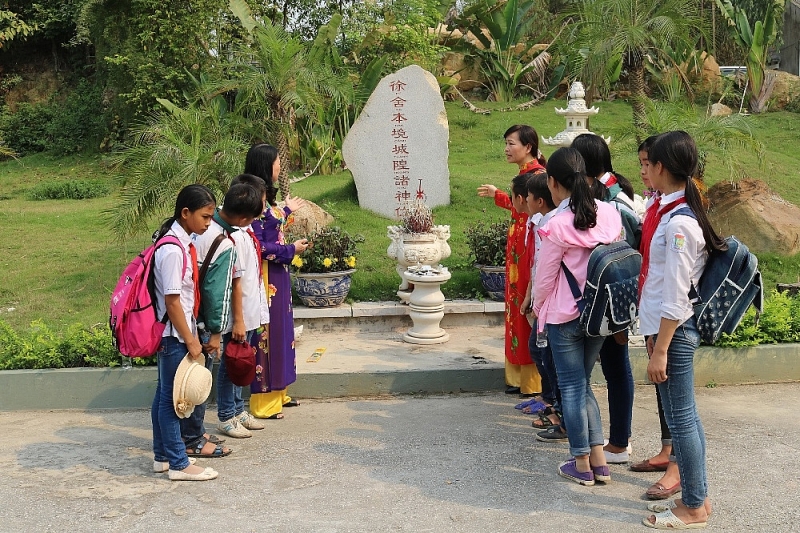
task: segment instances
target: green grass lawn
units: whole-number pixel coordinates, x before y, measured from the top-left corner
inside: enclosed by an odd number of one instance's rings
[[[150,240],[147,234],[120,244],[108,231],[104,212],[120,200],[114,195],[90,200],[29,201],[25,191],[46,180],[103,179],[113,181],[113,175],[100,155],[55,159],[42,154],[0,163],[0,291],[0,318],[15,328],[23,328],[38,318],[58,331],[75,322],[90,325],[107,321],[108,296],[125,264]],[[435,209],[436,224],[450,224],[452,256],[443,262],[454,275],[443,288],[448,297],[475,297],[482,293],[476,271],[471,267],[463,229],[477,221],[492,221],[508,216],[489,200],[476,197],[476,187],[489,182],[507,189],[516,169],[504,162],[502,133],[513,123],[529,123],[542,135],[553,136],[564,128],[564,120],[553,112],[553,107],[564,107],[564,101],[551,101],[528,111],[479,116],[454,103],[446,104],[450,126],[451,205]],[[386,227],[391,221],[358,208],[354,183],[348,171],[330,176],[313,176],[294,185],[293,194],[315,201],[336,217],[336,223],[349,231],[365,235],[349,299],[360,301],[393,299],[399,280],[387,255]],[[765,181],[787,200],[800,205],[800,188],[796,183],[800,175],[800,127],[797,113],[777,112],[751,117],[753,132],[767,147],[766,167],[760,169],[754,154],[743,154],[749,174]],[[630,128],[631,112],[629,104],[620,101],[597,103],[601,111],[591,122],[593,131],[616,138]],[[779,282],[796,282],[800,277],[800,257],[787,258],[769,255],[761,258],[768,288]],[[615,153],[615,169],[629,177],[636,188],[641,188],[636,153]],[[710,185],[729,178],[724,163],[710,158],[705,176]],[[545,156],[553,152],[551,147],[541,146]]]

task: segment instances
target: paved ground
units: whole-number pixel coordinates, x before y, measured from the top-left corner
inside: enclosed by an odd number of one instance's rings
[[[307,401],[248,440],[234,442],[233,456],[203,462],[220,470],[220,478],[209,482],[172,482],[149,471],[151,465],[149,412],[143,411],[24,411],[0,413],[4,445],[0,451],[3,484],[0,493],[0,531],[173,531],[376,532],[397,531],[476,532],[649,531],[638,523],[646,513],[642,494],[658,474],[635,474],[620,466],[612,467],[613,483],[584,488],[556,476],[556,464],[567,456],[566,446],[534,442],[530,418],[513,409],[515,400],[500,393],[339,401]],[[717,531],[800,531],[797,470],[800,435],[800,384],[702,388],[697,391],[709,444],[710,487],[716,510],[710,525]],[[641,459],[658,446],[658,424],[652,387],[638,386],[634,420],[634,458]]]

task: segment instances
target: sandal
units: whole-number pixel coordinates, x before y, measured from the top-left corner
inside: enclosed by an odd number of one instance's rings
[[[186,452],[189,457],[211,458],[224,457],[231,454],[232,450],[224,448],[220,445],[216,445],[212,453],[203,453],[206,444],[213,444],[210,440],[203,438],[192,448],[186,448]]]
[[[298,400],[292,399],[291,400],[283,404],[283,407],[296,407],[300,405],[300,403]]]
[[[222,439],[217,436],[213,434],[204,434],[203,437],[208,440],[207,441],[217,445],[221,444],[225,442],[225,439]]]
[[[283,413],[276,413],[272,415],[265,418],[265,419],[270,420],[280,420],[284,418],[284,417]]]
[[[538,414],[538,418],[532,422],[532,427],[543,430],[546,430],[552,427],[560,426],[561,422],[561,418],[558,412],[550,406],[548,406]],[[557,417],[555,422],[549,417],[553,416]]]

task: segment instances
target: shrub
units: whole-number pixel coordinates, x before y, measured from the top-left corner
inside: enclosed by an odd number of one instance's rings
[[[723,335],[717,346],[724,347],[741,347],[772,343],[793,342],[800,342],[800,296],[791,297],[786,293],[773,291],[765,301],[763,312],[757,320],[755,309],[751,307],[736,330],[732,335]]]
[[[41,321],[33,322],[29,331],[22,333],[16,332],[5,322],[0,319],[0,370],[60,368],[85,367],[112,367],[120,365],[121,356],[113,345],[110,330],[104,324],[87,327],[80,324],[73,324],[62,334],[56,334]],[[133,364],[140,366],[154,365],[157,360],[153,357],[132,359]]]
[[[491,266],[501,266],[505,264],[506,260],[506,255],[507,235],[511,220],[507,219],[491,223],[480,222],[468,227],[465,232],[467,244],[471,253],[475,258],[475,262],[480,265]]]
[[[71,199],[78,200],[94,198],[106,196],[109,193],[110,189],[107,183],[97,180],[77,180],[73,181],[46,182],[38,184],[27,192],[27,199],[34,200]]]
[[[50,142],[48,137],[47,126],[53,119],[53,110],[49,105],[41,104],[20,103],[15,113],[12,113],[6,108],[0,116],[0,135],[6,142],[10,148],[21,156],[44,151],[48,149]]]

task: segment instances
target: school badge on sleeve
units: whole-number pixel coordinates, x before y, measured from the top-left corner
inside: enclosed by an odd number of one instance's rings
[[[676,252],[683,253],[686,247],[686,238],[684,234],[678,233],[674,233],[671,243],[671,249]]]

